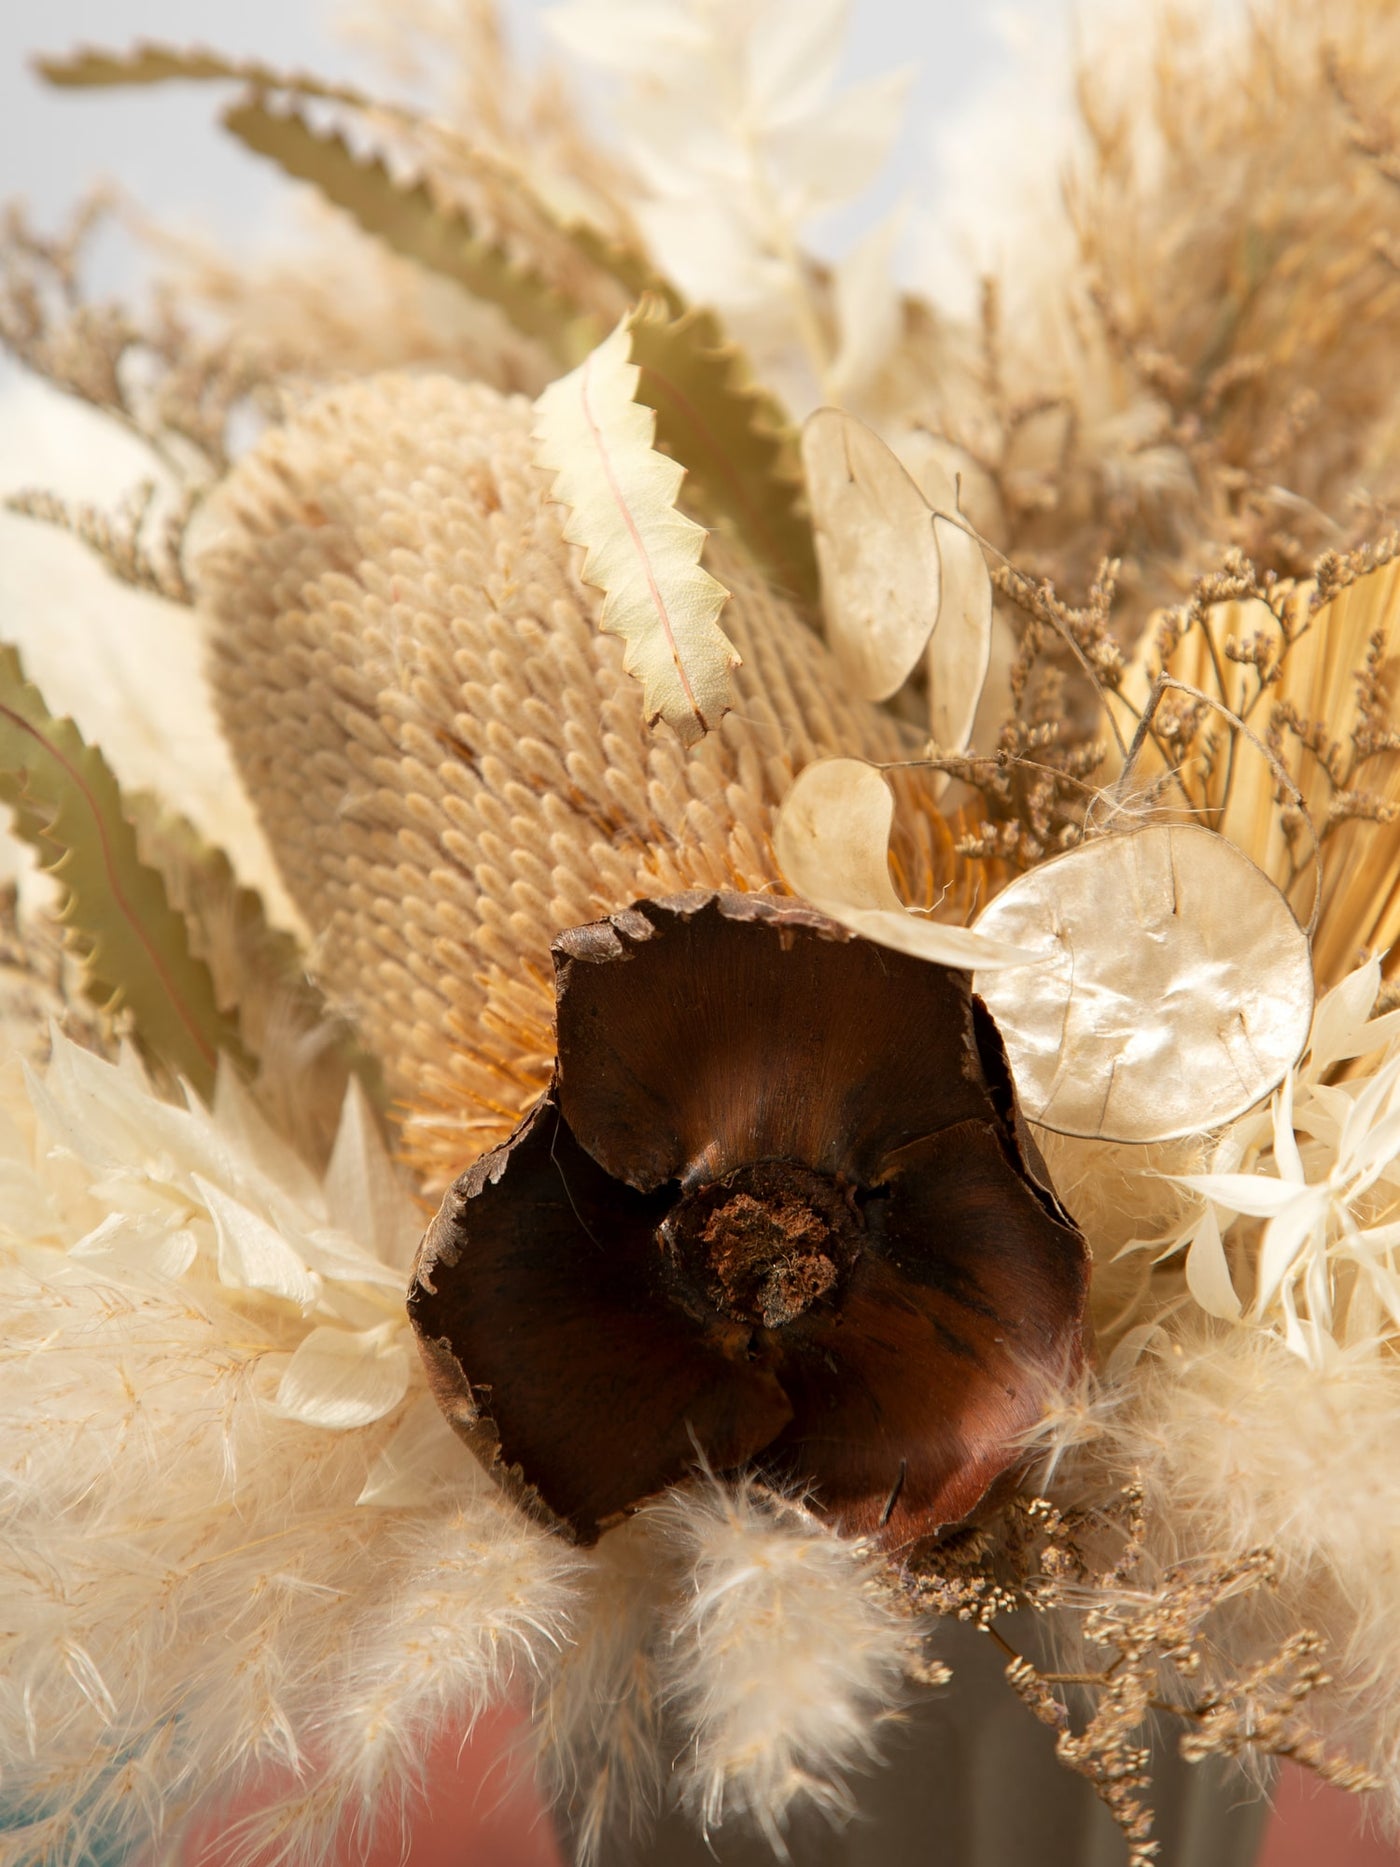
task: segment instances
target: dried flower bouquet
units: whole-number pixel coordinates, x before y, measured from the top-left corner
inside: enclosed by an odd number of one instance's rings
[[[775,1847],[804,1802],[839,1818],[909,1693],[943,1681],[939,1629],[958,1616],[1004,1650],[1007,1681],[1120,1823],[1133,1863],[1154,1858],[1144,1731],[1165,1718],[1189,1758],[1293,1756],[1400,1817],[1400,1503],[1390,1440],[1400,1398],[1400,727],[1400,571],[1388,522],[1400,405],[1397,15],[1378,0],[1270,2],[1238,31],[1166,10],[1143,44],[1090,43],[1064,222],[986,291],[973,326],[892,284],[893,221],[833,267],[804,248],[812,216],[862,185],[886,147],[900,80],[834,91],[843,9],[776,0],[571,0],[556,21],[571,51],[612,70],[620,144],[587,133],[562,87],[515,71],[489,4],[374,22],[396,70],[437,87],[413,106],[198,51],[80,52],[44,67],[60,85],[222,85],[226,129],[328,202],[296,261],[243,270],[161,235],[159,310],[147,320],[84,293],[88,209],[56,240],[12,210],[4,239],[0,334],[16,357],[141,440],[153,478],[117,513],[27,492],[13,509],[76,533],[121,581],[202,629],[222,740],[254,809],[169,758],[160,796],[143,793],[0,651],[0,791],[50,881],[9,894],[2,951],[0,1470],[5,1662],[0,1691],[0,1864],[69,1863],[160,1844],[278,1770],[236,1837],[249,1860],[323,1860],[336,1837],[401,1820],[431,1741],[510,1693],[531,1703],[540,1766],[587,1861],[676,1801],[704,1831],[747,1820]],[[1017,1650],[1006,1616],[1038,1613],[1054,1665]]]

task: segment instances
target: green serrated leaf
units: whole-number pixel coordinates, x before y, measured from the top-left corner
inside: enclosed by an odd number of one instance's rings
[[[86,744],[72,721],[51,716],[38,689],[26,680],[16,650],[0,646],[0,797],[12,806],[14,830],[34,847],[63,893],[62,919],[84,964],[93,996],[129,1007],[140,1044],[207,1098],[212,1094],[218,1054],[223,1051],[246,1063],[236,1026],[219,1012],[209,971],[191,952],[185,922],[171,905],[159,875],[141,861],[116,779],[99,750]]]
[[[806,606],[815,607],[820,593],[812,531],[803,506],[801,472],[795,437],[777,401],[755,383],[736,344],[726,339],[713,312],[696,308],[676,317],[660,299],[644,300],[630,316],[631,359],[642,371],[636,398],[656,411],[656,445],[687,467],[691,487],[714,514],[728,521],[770,576]]]
[[[476,234],[465,216],[425,197],[426,216],[407,199],[414,190],[368,173],[375,165],[349,157],[359,174],[346,178],[342,157],[350,155],[341,138],[316,133],[303,117],[268,110],[264,92],[336,102],[369,114],[412,120],[412,112],[350,87],[197,48],[184,49],[142,40],[123,53],[87,47],[66,56],[36,58],[35,70],[58,88],[145,86],[176,80],[242,82],[258,94],[224,118],[227,126],[249,146],[278,162],[286,171],[313,184],[391,246],[501,306],[520,329],[545,341],[571,367],[601,339],[606,325],[584,316],[545,280]],[[493,186],[512,194],[572,246],[577,255],[634,299],[655,293],[679,316],[684,299],[639,250],[584,223],[563,220],[540,200],[525,176],[458,139],[463,154],[490,173]],[[261,119],[266,116],[281,128],[271,131]]]
[[[387,1101],[377,1063],[355,1043],[348,1024],[333,1012],[307,971],[306,957],[296,937],[268,921],[261,895],[240,882],[223,850],[209,843],[191,823],[150,794],[136,793],[125,799],[141,858],[159,873],[172,905],[184,918],[194,954],[208,966],[220,1011],[235,1018],[247,1050],[260,1061],[254,1092],[265,1112],[311,1163],[323,1167],[333,1145],[350,1076],[356,1076],[381,1114]]]
[[[518,330],[547,344],[561,360],[571,363],[603,335],[595,320],[535,272],[477,233],[464,211],[437,203],[424,183],[400,184],[380,158],[357,158],[341,133],[316,130],[297,109],[275,110],[256,96],[233,106],[222,115],[225,126],[248,147],[274,161],[285,173],[314,185],[326,199],[350,213],[360,226],[397,252],[454,279],[474,295],[497,304]]]
[[[237,81],[267,90],[285,90],[368,109],[376,107],[368,96],[353,87],[329,84],[305,74],[281,72],[256,60],[231,59],[203,48],[183,49],[152,41],[138,41],[122,53],[87,46],[64,56],[39,56],[33,61],[36,72],[57,88],[104,88],[151,85],[177,80],[200,81]]]

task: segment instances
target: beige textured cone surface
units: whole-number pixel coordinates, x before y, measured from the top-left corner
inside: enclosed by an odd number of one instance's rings
[[[202,601],[215,615],[213,676],[223,721],[290,891],[313,929],[317,975],[383,1061],[391,1094],[405,1106],[404,1146],[432,1190],[506,1135],[545,1082],[553,1053],[551,937],[638,897],[708,886],[762,888],[778,881],[768,836],[774,811],[796,771],[813,758],[835,753],[886,759],[910,753],[893,721],[845,692],[821,641],[715,538],[707,558],[734,595],[721,620],[743,657],[733,714],[689,755],[665,728],[649,732],[618,641],[596,631],[596,594],[579,583],[543,476],[531,464],[532,405],[444,377],[382,375],[331,393],[262,443],[221,488],[197,571]]]

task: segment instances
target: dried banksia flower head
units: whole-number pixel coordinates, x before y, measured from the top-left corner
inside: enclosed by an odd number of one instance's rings
[[[838,749],[897,759],[913,743],[890,716],[844,691],[821,639],[730,549],[713,554],[733,593],[724,622],[743,659],[733,713],[689,753],[670,732],[648,730],[638,686],[622,672],[622,645],[595,627],[596,596],[575,577],[545,476],[532,465],[531,405],[445,378],[377,377],[327,395],[258,446],[221,487],[197,581],[216,622],[212,671],[223,722],[290,891],[317,934],[317,976],[353,1013],[403,1106],[408,1156],[439,1189],[472,1157],[505,1138],[548,1081],[553,1053],[549,944],[555,934],[647,896],[694,888],[759,889],[780,881],[768,838],[775,810],[802,764]],[[907,860],[915,895],[933,895],[940,870],[926,843]]]

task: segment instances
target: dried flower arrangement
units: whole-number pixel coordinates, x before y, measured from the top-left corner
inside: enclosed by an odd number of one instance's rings
[[[166,238],[151,319],[84,295],[89,209],[56,241],[11,211],[0,253],[0,336],[19,360],[141,439],[154,476],[115,514],[29,493],[13,509],[76,533],[119,579],[203,629],[221,730],[261,827],[229,856],[161,799],[137,793],[0,651],[0,792],[52,886],[8,901],[0,951],[4,1680],[0,1690],[0,1863],[71,1863],[180,1836],[275,1764],[285,1782],[238,1830],[248,1860],[321,1860],[335,1836],[401,1820],[432,1734],[523,1693],[582,1862],[677,1800],[704,1830],[747,1819],[774,1845],[804,1802],[836,1816],[956,1616],[1004,1650],[1008,1682],[1113,1812],[1134,1864],[1154,1859],[1144,1730],[1174,1720],[1187,1757],[1292,1756],[1400,1817],[1400,1504],[1388,1452],[1400,1391],[1400,569],[1387,525],[1399,393],[1396,17],[1378,1],[1270,1],[1234,32],[1165,10],[1147,45],[1085,55],[1081,150],[1052,258],[987,287],[975,330],[891,283],[891,224],[834,268],[804,251],[810,217],[863,184],[886,146],[898,81],[833,93],[843,9],[777,0],[571,0],[556,18],[568,46],[614,73],[623,148],[601,147],[559,86],[515,71],[488,0],[378,25],[438,88],[423,108],[196,51],[81,52],[45,68],[72,87],[197,79],[235,89],[224,126],[331,204],[298,264],[241,270]],[[1057,1659],[1030,1658],[1006,1628],[1032,1610]]]

